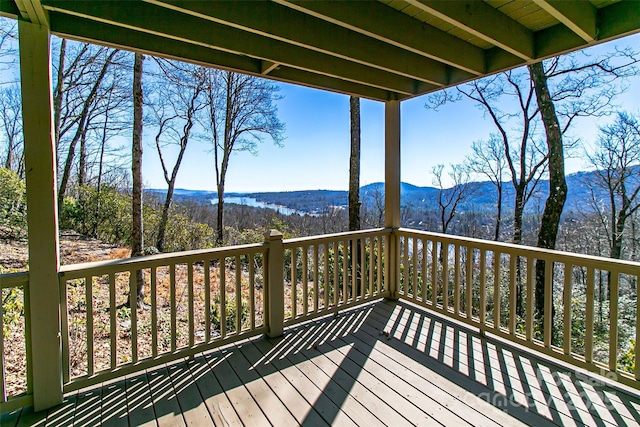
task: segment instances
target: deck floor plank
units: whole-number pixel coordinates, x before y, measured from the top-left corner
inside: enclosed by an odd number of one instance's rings
[[[580,388],[581,378],[589,376],[578,376],[569,368],[557,367],[530,353],[512,347],[506,348],[492,339],[483,339],[481,343],[483,350],[473,349],[474,358],[468,361],[469,365],[473,364],[476,369],[480,367],[490,375],[486,385],[491,392],[509,396],[511,400],[506,406],[515,406],[515,404],[528,408],[530,413],[539,413],[546,419],[565,425],[614,425],[637,424],[637,418],[625,418],[613,409],[613,405],[606,405],[597,397],[583,401],[586,393],[576,391],[576,385]],[[376,319],[377,312],[371,317],[381,325],[388,314],[380,314],[380,318]],[[387,302],[375,307],[389,312],[393,310]],[[520,396],[513,386],[520,383]],[[407,324],[400,320],[400,329]],[[375,324],[369,321],[367,327]],[[479,337],[474,337],[472,341],[477,341]],[[402,338],[396,334],[394,338]]]
[[[149,382],[149,386],[153,403],[153,407],[157,422],[159,427],[168,426],[185,426],[184,420],[175,393],[168,370],[166,366],[156,369],[147,371],[147,375]]]
[[[310,360],[304,355],[300,353],[289,353],[286,357],[289,362],[296,365],[301,372],[322,390],[339,408],[357,424],[363,426],[381,424],[381,420],[369,411],[369,408],[382,403],[375,395],[370,394],[371,400],[366,407],[357,398],[350,393],[354,389],[350,388],[356,384],[350,376],[329,360],[325,358],[319,358],[320,361]],[[392,410],[394,419],[398,418],[396,413]]]
[[[269,386],[258,372],[254,369],[246,358],[242,356],[242,347],[247,344],[242,343],[236,346],[234,350],[241,357],[234,357],[229,359],[230,364],[233,369],[240,380],[245,386],[272,425],[277,426],[282,426],[295,425],[297,421],[287,408]]]
[[[154,410],[146,371],[140,374],[127,376],[125,384],[126,388],[128,415],[131,426],[150,427],[157,426],[156,418]]]
[[[21,413],[24,408],[19,409],[15,410],[1,414],[0,415],[0,426],[5,427],[15,427],[20,419]]]
[[[180,408],[186,425],[189,426],[202,426],[213,425],[213,421],[205,404],[203,398],[194,382],[190,371],[186,361],[173,364],[167,368],[169,372]]]
[[[100,423],[102,411],[102,398],[103,388],[89,387],[78,391],[76,406],[73,423],[74,427],[94,426]]]
[[[272,364],[280,373],[298,392],[313,408],[322,418],[325,423],[334,426],[348,427],[357,425],[329,396],[325,391],[329,379],[324,377],[321,382],[315,382],[305,375],[299,367],[290,363],[286,358],[274,357],[269,359],[269,354],[275,347],[271,340],[258,340],[253,343],[262,353],[267,359],[266,363]]]
[[[419,363],[407,356],[397,351],[386,343],[387,339],[382,335],[378,334],[376,330],[365,331],[366,325],[362,330],[352,336],[355,342],[371,346],[373,350],[368,357],[382,367],[403,379],[406,383],[410,384],[434,401],[437,405],[454,413],[459,417],[468,421],[473,420],[473,425],[492,427],[503,425],[517,425],[518,421],[504,414],[488,404],[484,405],[480,401],[471,406],[468,404],[478,398],[474,394],[448,385],[446,380],[442,381],[439,376],[426,377],[422,374],[423,368]],[[482,410],[475,410],[475,405],[480,406]],[[439,419],[450,419],[448,415]],[[457,421],[454,417],[451,421]],[[502,425],[499,420],[503,420]]]
[[[367,343],[363,341],[354,340],[355,334],[353,334],[351,350],[345,353],[343,348],[349,344],[340,338],[329,342],[330,345],[351,359],[363,372],[374,377],[380,382],[386,385],[395,393],[408,401],[402,405],[402,413],[410,416],[410,420],[416,420],[424,419],[425,423],[432,423],[436,421],[445,425],[472,426],[467,420],[473,420],[473,425],[490,425],[497,426],[497,424],[478,423],[477,418],[464,418],[449,410],[447,406],[433,399],[428,392],[413,385],[398,374],[404,368],[391,359],[385,360],[387,366],[380,364],[376,357],[379,351],[376,346],[380,347],[380,343]],[[413,416],[405,409],[413,410],[412,406],[418,408],[423,414],[418,413]],[[436,395],[443,391],[434,387],[430,390]],[[462,406],[466,406],[459,402],[455,402]],[[479,421],[484,421],[481,416]]]
[[[217,364],[221,358],[220,353],[212,353],[202,356],[200,356],[189,362],[189,368],[199,392],[204,397],[204,402],[215,425],[222,426],[232,425],[233,426],[241,425],[242,423],[224,390],[214,375],[212,371],[217,368]]]
[[[127,400],[125,380],[121,380],[112,382],[103,386],[101,402],[102,402],[102,412],[101,423],[103,426],[114,427],[121,426],[128,427],[129,423],[127,409]]]
[[[66,395],[62,404],[47,411],[46,425],[54,427],[59,426],[66,426],[73,425],[73,421],[74,417],[77,398],[77,392],[73,392],[73,393]]]
[[[376,409],[372,412],[380,414],[379,417],[392,424],[399,423],[404,424],[408,423],[433,424],[435,420],[412,403],[407,389],[402,387],[396,390],[392,387],[400,385],[386,382],[373,375],[364,368],[364,361],[355,355],[359,351],[353,343],[339,341],[339,336],[331,335],[319,347],[317,343],[312,346],[312,350],[302,350],[306,352],[319,351],[353,378],[356,383],[355,386],[366,393],[374,393],[383,403],[379,406],[372,402],[371,407]],[[394,420],[391,412],[395,412],[402,417]],[[362,351],[369,352],[370,348],[361,348]],[[321,360],[315,357],[314,361]],[[326,346],[329,350],[322,348]]]
[[[395,356],[409,363],[409,359],[419,362],[415,365],[417,374],[440,386],[463,402],[471,402],[482,405],[484,413],[492,418],[499,417],[501,412],[509,412],[513,415],[517,415],[521,422],[530,425],[550,425],[552,421],[539,415],[511,400],[510,397],[491,387],[475,381],[445,365],[439,359],[433,359],[428,352],[421,352],[403,342],[398,334],[391,333],[386,345],[395,350]],[[368,323],[363,326],[363,330],[375,335],[383,327],[387,326],[384,321],[387,317],[381,314],[376,314],[375,309]],[[510,426],[515,422],[512,418],[510,423],[506,419],[504,425]],[[480,403],[481,399],[487,401],[485,406]]]
[[[47,411],[34,412],[32,407],[22,408],[22,410],[20,413],[20,419],[18,420],[17,427],[42,426],[46,426],[46,421]]]
[[[251,394],[236,374],[226,358],[237,357],[233,346],[222,351],[223,356],[213,372],[222,387],[227,395],[236,412],[244,425],[251,426],[270,426],[269,421],[256,402]]]
[[[272,363],[260,363],[263,355],[252,341],[238,347],[249,363],[252,363],[256,371],[264,380],[269,386],[285,407],[289,409],[297,424],[313,426],[327,426],[329,425],[313,407]]]
[[[177,426],[190,425],[251,426],[290,425],[329,426],[425,425],[498,427],[531,425],[591,427],[640,426],[640,393],[615,384],[491,335],[480,336],[473,328],[403,301],[378,301],[342,312],[337,316],[318,319],[288,328],[282,337],[271,339],[260,337],[243,341],[212,351],[65,395],[64,403],[47,411],[34,413],[31,407],[2,415],[2,426],[81,426],[96,425]]]

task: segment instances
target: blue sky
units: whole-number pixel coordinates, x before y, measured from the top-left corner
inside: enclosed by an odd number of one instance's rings
[[[232,155],[226,183],[226,192],[286,191],[314,189],[346,190],[348,185],[349,141],[349,96],[288,84],[279,84],[282,99],[277,102],[280,119],[287,125],[283,147],[278,147],[267,141],[259,145],[257,156],[242,152]],[[444,106],[437,111],[429,110],[424,107],[427,95],[403,102],[401,108],[401,178],[405,182],[421,186],[432,185],[431,168],[438,164],[460,163],[469,152],[474,141],[487,138],[496,129],[479,108],[467,100]],[[361,100],[362,137],[361,170],[361,186],[384,180],[384,104],[380,102]],[[177,187],[198,190],[215,190],[215,171],[210,147],[194,139],[188,148],[177,180]],[[153,142],[153,129],[147,129],[143,162],[144,179],[146,188],[167,188]],[[629,81],[629,89],[616,100],[623,109],[640,115],[640,75]],[[605,118],[600,120],[586,119],[574,123],[575,136],[588,144],[597,138],[598,127],[611,119]],[[640,47],[640,33],[633,36],[591,48],[597,52],[608,52],[615,45],[622,47],[631,46],[638,51]],[[566,167],[568,174],[588,168],[582,159],[567,159]],[[129,143],[128,138],[123,140],[123,146]]]
[[[279,117],[286,125],[286,138],[281,148],[266,141],[260,145],[256,156],[244,152],[236,153],[231,159],[226,185],[226,192],[286,191],[314,189],[329,189],[346,190],[348,185],[349,139],[349,101],[348,96],[282,83],[280,93],[284,98],[278,102]],[[431,167],[437,164],[460,163],[469,152],[473,141],[488,138],[491,132],[495,132],[494,126],[472,102],[464,101],[447,105],[436,111],[425,109],[426,95],[401,103],[401,138],[402,160],[401,177],[403,181],[422,186],[431,185]],[[362,132],[361,185],[384,181],[384,104],[379,102],[362,100],[361,107]],[[212,156],[205,145],[194,143],[188,150],[176,185],[181,188],[215,190],[215,175]],[[143,170],[146,186],[150,188],[165,188],[155,151],[148,145],[145,152]],[[617,100],[623,109],[640,114],[640,77],[629,81],[631,87]],[[577,122],[574,127],[576,136],[588,143],[596,138],[598,127],[610,119],[605,118],[598,121],[590,119]],[[567,159],[567,173],[587,169],[582,159]],[[613,43],[622,46],[640,46],[640,34]],[[603,51],[611,48],[613,44],[605,44],[595,48]]]

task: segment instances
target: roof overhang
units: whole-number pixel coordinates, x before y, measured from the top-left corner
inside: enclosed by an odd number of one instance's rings
[[[454,0],[309,1],[293,0],[256,1],[108,0],[3,0],[0,4],[0,14],[48,25],[52,33],[63,37],[168,57],[303,85],[379,100],[401,100],[431,92],[467,81],[640,31],[640,2],[636,0]]]

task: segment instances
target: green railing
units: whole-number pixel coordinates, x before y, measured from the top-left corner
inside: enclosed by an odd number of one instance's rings
[[[638,284],[640,264],[636,263],[405,229],[379,229],[284,240],[279,232],[267,232],[264,243],[64,266],[59,271],[61,328],[64,391],[70,391],[260,334],[279,336],[285,327],[384,297],[402,298],[478,328],[481,333],[490,333],[640,389],[640,374]],[[12,307],[8,339],[2,339],[1,353],[7,355],[7,343],[22,345],[17,362],[26,366],[21,379],[14,378],[5,358],[0,359],[1,412],[32,404],[29,289],[27,273],[0,275],[4,307]],[[544,283],[544,311],[555,316],[539,316],[535,302],[536,265],[541,262],[537,278]],[[143,283],[145,296],[138,305],[138,284]]]
[[[264,317],[264,272],[267,247],[263,244],[155,255],[119,260],[64,266],[60,272],[60,293],[61,297],[64,391],[70,391],[145,368],[200,352],[241,339],[266,332]],[[145,288],[145,297],[138,304],[137,291],[139,282]]]
[[[420,305],[476,327],[482,332],[489,332],[572,364],[609,377],[636,388],[640,388],[640,339],[638,295],[638,281],[640,277],[640,263],[630,262],[503,243],[404,229],[397,230],[396,267],[399,273],[397,295]],[[536,280],[544,284],[544,298],[541,304],[536,304]],[[535,307],[541,305],[553,316],[541,316]]]
[[[389,296],[388,279],[384,267],[390,232],[387,228],[292,239],[286,240],[283,245],[284,251],[284,279],[286,284],[284,325],[290,325],[331,313],[378,298]]]
[[[29,302],[29,276],[27,272],[20,272],[0,275],[0,286],[1,292],[0,317],[2,321],[2,333],[0,341],[0,413],[9,411],[18,408],[33,405],[32,384],[30,325],[31,313]]]

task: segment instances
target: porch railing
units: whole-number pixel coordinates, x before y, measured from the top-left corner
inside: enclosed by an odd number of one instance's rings
[[[388,283],[389,279],[384,270],[385,253],[391,232],[386,228],[328,235],[291,239],[284,242],[284,277],[286,284],[284,325],[290,325],[331,313],[381,297],[389,296]]]
[[[640,264],[637,263],[434,233],[400,229],[397,233],[398,296],[486,331],[575,365],[604,375],[637,388],[640,380],[640,308],[638,304],[638,281],[640,277]],[[540,316],[536,310],[536,276],[544,279],[544,312],[552,315]],[[632,359],[624,366],[619,359],[624,351]],[[544,262],[539,266],[536,274],[537,262]],[[594,333],[596,325],[601,333]]]
[[[609,376],[640,389],[638,284],[640,265],[635,263],[406,229],[377,229],[284,240],[279,232],[267,234],[264,243],[64,266],[60,270],[59,278],[63,360],[63,389],[70,391],[259,334],[278,335],[285,327],[383,297],[402,298],[516,343],[541,351],[572,364]],[[30,319],[28,273],[0,275],[3,298],[10,292],[23,303],[22,323],[10,333],[24,336],[26,375],[24,388],[7,387],[8,366],[0,358],[1,412],[32,403],[29,326]],[[535,308],[536,261],[544,261],[544,311],[555,315],[539,317]],[[618,359],[635,337],[634,370],[628,373]],[[145,295],[139,308],[137,294],[139,283],[144,284]]]
[[[0,275],[0,288],[1,292],[0,317],[2,321],[2,331],[0,335],[0,403],[4,412],[33,404],[33,394],[31,377],[32,373],[31,364],[31,339],[30,332],[31,310],[29,300],[29,272],[21,272]]]
[[[191,355],[224,344],[266,332],[264,317],[264,272],[267,247],[264,243],[235,247],[156,255],[120,260],[65,266],[60,271],[60,286],[63,340],[63,370],[64,390],[69,391],[171,360]],[[137,291],[140,282],[148,294],[138,304]]]

